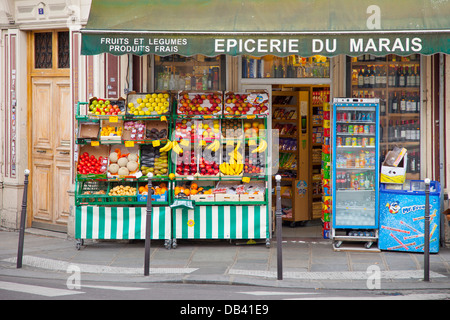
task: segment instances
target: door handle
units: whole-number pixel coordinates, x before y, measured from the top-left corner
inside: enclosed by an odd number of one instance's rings
[[[38,150],[35,152],[42,153],[46,153],[46,150]]]
[[[60,151],[60,154],[66,155],[70,154],[70,151]]]

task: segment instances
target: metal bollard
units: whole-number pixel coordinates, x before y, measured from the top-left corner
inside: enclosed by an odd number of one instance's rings
[[[430,183],[430,179],[426,178],[428,179],[425,179],[425,214],[424,218],[425,222],[424,231],[424,281],[429,281],[429,264],[430,236],[430,218],[429,205]]]
[[[147,199],[146,222],[146,226],[145,243],[145,247],[144,270],[144,276],[148,276],[149,275],[150,263],[150,255],[151,233],[151,222],[152,206],[152,202],[151,198],[152,194],[152,183],[151,178],[152,180],[153,175],[152,173],[148,173],[147,178],[148,176],[148,192]]]
[[[17,258],[17,268],[22,268],[23,247],[24,245],[24,237],[26,220],[27,202],[28,178],[30,173],[30,169],[26,169],[24,173],[25,173],[24,187],[23,196],[22,207],[20,224],[19,235],[18,251]]]
[[[276,227],[277,249],[277,276],[278,280],[283,280],[282,254],[282,221],[281,198],[281,188],[280,184],[281,180],[281,176],[277,174],[275,178],[276,182],[276,196],[277,194],[276,201]]]

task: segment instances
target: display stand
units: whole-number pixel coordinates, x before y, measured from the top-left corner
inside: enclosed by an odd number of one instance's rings
[[[251,133],[254,127],[256,132],[261,128],[267,129],[267,114],[268,108],[260,113],[237,114],[228,114],[231,109],[227,109],[231,102],[225,97],[232,94],[242,95],[246,93],[234,93],[224,92],[223,114],[215,115],[192,115],[174,114],[175,123],[175,141],[184,146],[183,151],[173,164],[172,172],[175,172],[175,186],[172,191],[174,202],[178,199],[190,199],[192,207],[178,207],[172,209],[173,234],[172,245],[176,248],[178,239],[265,239],[266,245],[270,247],[270,224],[267,182],[267,151],[252,153],[256,148],[267,142],[267,132],[263,135]],[[226,188],[231,189],[244,188],[253,184],[262,185],[264,194],[251,194],[227,193],[191,194],[192,190]],[[227,170],[221,167],[220,172],[212,174],[205,172],[202,166],[204,161],[209,165],[234,163],[229,155],[237,151],[242,158],[236,161],[244,166],[233,174],[227,174]],[[212,123],[214,129],[218,129],[212,137],[204,134],[205,123],[209,129]],[[260,96],[267,100],[269,95],[263,91]],[[206,97],[212,93],[197,93]],[[219,147],[207,148],[215,143]],[[192,161],[196,161],[197,165],[196,169]],[[190,169],[187,168],[186,160],[190,165]],[[179,104],[183,98],[181,93]],[[183,123],[179,127],[176,123]],[[184,195],[187,190],[188,196]],[[258,160],[258,169],[256,164]]]
[[[75,230],[76,248],[80,249],[85,240],[128,240],[145,238],[145,227],[147,195],[143,193],[148,181],[143,166],[145,155],[141,146],[152,146],[159,149],[167,143],[170,136],[171,128],[170,115],[154,114],[141,116],[132,114],[122,98],[109,104],[118,104],[120,109],[118,114],[97,114],[88,109],[98,98],[91,98],[89,102],[79,102],[77,106],[77,117],[78,124],[77,137],[78,153],[75,199]],[[171,226],[170,194],[171,184],[168,177],[171,157],[167,157],[167,169],[153,178],[154,185],[167,185],[167,191],[163,194],[156,194],[152,196],[153,202],[151,239],[160,240],[165,240],[165,248],[171,248]],[[110,169],[112,162],[111,154],[119,149],[121,153],[129,152],[135,154],[138,168],[130,168],[126,175],[119,175],[121,171],[112,173]],[[95,157],[102,169],[94,173],[85,171],[92,166],[82,155],[87,152],[90,157]],[[166,130],[164,136],[155,136],[151,129],[147,132],[146,128],[159,128],[158,134],[162,129]],[[140,124],[142,130],[127,130],[126,124],[132,126],[136,123]],[[127,193],[114,192],[122,186],[127,189]],[[108,135],[108,126],[113,128],[115,135]]]
[[[77,110],[77,119],[79,126],[77,133],[77,170],[75,200],[75,236],[78,250],[86,239],[145,239],[146,204],[147,198],[143,193],[147,184],[146,173],[153,172],[153,184],[166,192],[152,195],[151,239],[164,240],[166,248],[177,248],[177,239],[263,239],[270,246],[270,229],[271,221],[268,197],[268,148],[267,117],[269,110],[268,92],[241,93],[217,92],[203,93],[199,100],[205,100],[208,95],[214,96],[207,113],[204,105],[193,114],[181,108],[187,96],[200,94],[196,92],[182,91],[170,96],[173,102],[172,113],[147,114],[153,109],[142,101],[151,94],[130,92],[125,103],[122,99],[119,115],[96,114],[92,107],[97,99],[78,103]],[[237,105],[224,100],[224,96],[240,96]],[[194,192],[184,191],[180,194],[177,190],[186,184],[191,188],[198,185]],[[181,160],[188,163],[181,172],[178,165]],[[138,168],[128,168],[129,162],[138,162]],[[127,172],[120,162],[127,157]],[[145,130],[130,130],[138,127]],[[230,133],[223,129],[233,129]],[[164,131],[167,135],[159,136]]]

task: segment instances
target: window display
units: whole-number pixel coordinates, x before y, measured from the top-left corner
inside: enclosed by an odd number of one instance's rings
[[[301,57],[297,55],[293,55],[286,57],[279,57],[268,55],[263,57],[243,56],[242,59],[242,78],[329,78],[330,76],[329,59],[318,55],[307,58]]]
[[[166,90],[172,90],[176,91],[183,90],[201,91],[210,90],[225,90],[226,81],[225,70],[226,61],[224,55],[213,57],[208,57],[201,55],[195,55],[191,57],[184,57],[177,55],[171,55],[166,57],[155,56],[154,65],[155,72],[154,75],[155,90],[159,91]]]

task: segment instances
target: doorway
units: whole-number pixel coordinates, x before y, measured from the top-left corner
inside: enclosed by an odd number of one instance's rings
[[[29,77],[28,82],[30,100],[28,110],[28,143],[31,193],[30,202],[32,227],[61,232],[66,232],[69,213],[69,198],[68,194],[71,184],[71,135],[72,111],[70,77],[70,59],[69,30],[52,30],[50,31],[37,31],[29,33],[28,44]]]

